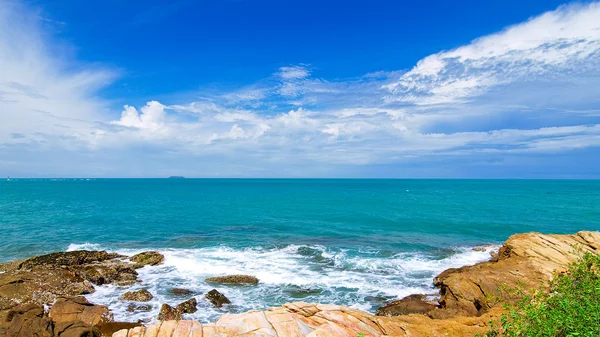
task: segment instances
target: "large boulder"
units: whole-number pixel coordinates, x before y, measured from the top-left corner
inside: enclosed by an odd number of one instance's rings
[[[393,301],[380,308],[376,312],[376,316],[385,316],[390,317],[402,315],[413,314],[424,314],[436,308],[437,306],[431,302],[426,299],[424,295],[411,295],[398,300]]]
[[[210,290],[205,296],[205,298],[215,306],[215,307],[220,308],[225,304],[230,304],[231,302],[227,297],[215,289]]]
[[[129,260],[135,263],[137,268],[149,265],[153,266],[161,264],[164,262],[164,257],[161,253],[154,251],[149,251],[147,252],[143,252],[135,255],[129,258]]]
[[[432,317],[440,318],[447,317],[449,312],[453,315],[457,313],[471,315],[479,315],[498,304],[496,299],[517,300],[503,290],[518,287],[525,290],[536,288],[550,280],[556,272],[564,271],[571,262],[576,261],[583,252],[596,252],[600,250],[600,232],[580,232],[574,235],[546,235],[538,233],[517,234],[510,237],[500,249],[497,256],[488,262],[484,262],[471,266],[449,269],[443,272],[434,279],[434,284],[440,288],[440,305],[443,311],[436,310],[431,312]]]
[[[56,324],[61,323],[66,323],[80,321],[89,326],[92,326],[107,323],[113,321],[113,315],[105,305],[96,305],[89,302],[84,297],[78,296],[80,297],[59,298],[52,306],[49,312],[49,316]]]
[[[259,281],[256,277],[248,275],[230,275],[226,276],[213,277],[205,279],[205,282],[211,283],[232,284],[252,284],[254,285],[259,283]]]
[[[149,301],[154,298],[153,297],[153,296],[148,290],[144,289],[140,289],[142,290],[135,291],[131,291],[124,293],[121,297],[122,300],[131,301],[141,302],[145,302]]]

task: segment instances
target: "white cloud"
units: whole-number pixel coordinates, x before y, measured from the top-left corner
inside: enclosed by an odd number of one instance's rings
[[[467,100],[484,93],[494,86],[512,83],[516,81],[531,81],[542,78],[550,80],[562,76],[572,77],[578,74],[585,74],[591,70],[597,74],[600,57],[600,3],[592,3],[587,5],[578,5],[563,6],[554,11],[535,17],[526,22],[509,27],[498,33],[480,38],[465,46],[429,56],[420,61],[412,70],[405,74],[396,82],[383,86],[391,92],[388,100],[393,101],[427,105],[458,102]]]
[[[226,92],[201,93],[193,99],[150,101],[142,106],[125,105],[122,111],[109,109],[109,103],[95,97],[95,93],[114,78],[115,72],[82,64],[75,73],[63,64],[76,61],[55,58],[48,49],[52,41],[43,40],[35,19],[38,15],[26,16],[20,8],[0,2],[0,105],[0,150],[0,167],[28,166],[27,158],[47,158],[40,154],[57,153],[78,163],[97,156],[116,166],[99,172],[120,172],[120,163],[136,157],[131,169],[145,170],[165,162],[181,161],[187,167],[205,166],[231,175],[246,174],[251,166],[258,172],[292,173],[299,175],[361,165],[395,164],[437,157],[532,155],[547,155],[582,149],[598,149],[600,145],[600,22],[600,3],[565,6],[494,34],[482,37],[464,46],[425,57],[410,71],[377,72],[353,79],[334,81],[316,77],[316,71],[305,65],[283,67],[271,76],[254,84]]]
[[[114,124],[144,129],[157,130],[164,126],[165,114],[165,106],[156,101],[151,101],[141,108],[141,114],[139,114],[135,107],[125,105],[120,120],[111,122]]]

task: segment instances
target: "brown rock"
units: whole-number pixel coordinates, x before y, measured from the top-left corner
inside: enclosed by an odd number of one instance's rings
[[[135,266],[130,264],[117,261],[112,261],[108,262],[98,263],[75,267],[74,269],[77,274],[83,278],[95,284],[100,285],[112,283],[120,285],[126,285],[135,283],[137,279],[138,274],[135,270]]]
[[[83,297],[73,297],[71,298],[59,298],[52,306],[49,312],[49,316],[56,324],[61,323],[66,323],[80,321],[86,325],[91,326],[111,322],[113,321],[113,315],[106,306],[100,305],[95,305],[90,303]]]
[[[129,260],[135,263],[137,267],[142,267],[146,265],[150,265],[153,266],[161,264],[164,262],[164,256],[158,252],[154,251],[147,252],[143,252],[135,255],[129,258]]]
[[[121,300],[132,301],[141,302],[145,302],[149,301],[154,298],[153,297],[153,296],[148,290],[144,289],[140,289],[142,290],[134,291],[130,291],[123,294],[120,298]]]
[[[33,336],[40,337],[50,337],[54,336],[53,331],[54,325],[41,306],[33,304],[26,304],[17,306],[10,310],[5,311],[2,316],[4,316],[2,320],[0,320],[0,336],[23,337],[29,337]]]
[[[193,313],[197,311],[197,301],[194,297],[190,299],[177,305],[175,309],[181,313],[183,314],[186,313]]]
[[[427,301],[424,295],[410,295],[399,300],[393,301],[380,308],[376,312],[376,316],[385,316],[390,317],[402,315],[413,314],[423,314],[428,312],[438,307],[429,301]]]
[[[159,313],[158,318],[159,322],[160,321],[181,320],[182,316],[181,312],[167,304],[163,304]]]
[[[206,300],[207,299],[214,305],[218,308],[220,308],[225,304],[229,304],[231,303],[229,299],[224,295],[219,292],[215,289],[210,290],[205,296]]]
[[[196,293],[192,291],[187,289],[179,288],[174,288],[170,290],[170,292],[171,294],[177,296],[188,296],[193,294]]]
[[[60,252],[32,257],[24,260],[18,261],[12,263],[12,268],[23,270],[28,270],[40,266],[53,266],[57,267],[66,266],[77,266],[110,260],[118,258],[124,258],[125,256],[113,253],[109,253],[105,251],[89,251],[81,250],[83,251]]]
[[[247,275],[229,275],[227,276],[222,276],[209,278],[205,279],[205,282],[211,283],[234,284],[254,284],[254,285],[259,283],[259,281],[256,277]]]

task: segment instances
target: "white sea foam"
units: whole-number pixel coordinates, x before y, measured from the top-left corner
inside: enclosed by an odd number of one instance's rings
[[[67,251],[86,250],[102,250],[102,246],[98,244],[86,243],[82,243],[84,244],[71,244],[67,247]]]
[[[194,291],[199,303],[199,312],[185,316],[205,322],[210,321],[227,312],[241,312],[253,309],[263,309],[293,301],[301,301],[342,304],[371,312],[385,301],[415,293],[436,294],[431,279],[445,269],[473,264],[490,258],[489,252],[498,247],[491,247],[483,252],[465,248],[456,249],[454,253],[444,257],[423,253],[401,253],[388,257],[383,257],[375,250],[354,252],[346,250],[332,250],[322,246],[308,246],[290,245],[280,248],[259,248],[238,250],[227,247],[216,247],[196,249],[168,249],[160,250],[165,256],[165,263],[159,266],[147,267],[138,270],[141,282],[130,287],[98,286],[96,292],[87,296],[91,302],[108,305],[114,313],[117,320],[133,321],[138,320],[151,321],[156,318],[162,303],[177,304],[189,298],[177,298],[168,292],[172,287],[184,288]],[[129,303],[118,300],[125,291],[147,288],[155,297],[150,303],[153,307],[151,312],[127,313]],[[206,284],[204,278],[229,274],[246,274],[256,276],[260,281],[259,286],[228,286]],[[217,309],[203,299],[202,295],[215,287],[229,298],[233,303],[229,308]],[[102,249],[96,245],[87,243],[82,245],[70,245],[68,249]],[[118,250],[120,254],[131,255],[144,250]]]

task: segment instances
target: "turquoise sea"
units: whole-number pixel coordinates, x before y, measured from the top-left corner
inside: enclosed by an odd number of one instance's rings
[[[187,317],[207,321],[223,313],[265,308],[291,301],[337,303],[372,311],[387,300],[417,292],[434,293],[432,277],[445,269],[489,259],[489,252],[476,252],[470,248],[486,244],[499,244],[514,233],[533,231],[549,233],[571,233],[581,230],[600,230],[600,181],[582,180],[398,180],[374,179],[356,180],[334,179],[14,179],[0,182],[0,262],[49,252],[79,249],[104,249],[129,254],[151,249],[163,252],[167,259],[163,266],[142,268],[139,276],[144,282],[133,287],[149,289],[155,296],[152,312],[126,313],[127,304],[118,300],[119,295],[130,289],[112,286],[98,287],[97,292],[88,296],[94,302],[108,304],[119,318],[152,320],[162,303],[176,304],[181,300],[170,296],[168,290],[174,286],[195,290],[198,295],[213,288],[203,281],[205,277],[237,273],[256,275],[262,282],[255,287],[219,287],[234,302],[230,308],[217,309],[200,300],[201,311]]]

